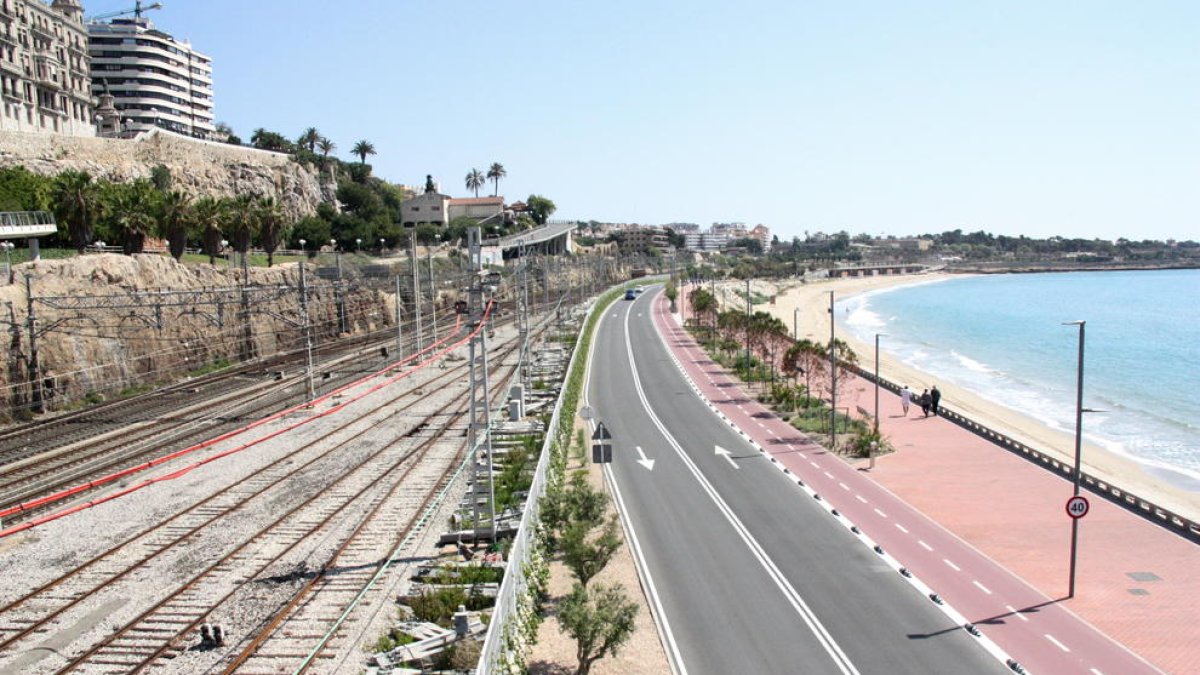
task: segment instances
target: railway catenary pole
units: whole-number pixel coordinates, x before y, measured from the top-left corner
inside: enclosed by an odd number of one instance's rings
[[[30,346],[30,356],[28,364],[28,374],[31,386],[31,411],[38,413],[44,412],[43,385],[39,370],[39,358],[37,346],[36,319],[34,300],[32,292],[32,276],[26,273],[25,277],[27,298],[27,327]]]
[[[429,285],[430,307],[430,316],[432,328],[432,342],[436,343],[438,341],[437,312],[436,284],[434,276],[434,269],[432,261],[432,249],[427,245],[427,261]],[[440,238],[440,234],[434,236]]]
[[[395,304],[396,326],[396,345],[397,361],[404,359],[403,347],[401,287],[401,276],[396,273],[395,280]]]
[[[414,328],[416,339],[416,351],[419,352],[423,350],[422,320],[420,294],[419,271],[419,266],[416,251],[416,234],[415,231],[410,235],[410,266],[412,277],[412,295],[414,302]]]
[[[472,452],[481,451],[486,458],[486,464],[480,467],[480,457],[476,455],[472,485],[473,529],[474,541],[480,541],[482,514],[479,504],[481,472],[487,475],[487,510],[490,533],[489,538],[494,541],[496,530],[494,491],[493,456],[490,429],[490,402],[486,343],[487,331],[484,325],[485,289],[481,272],[483,268],[482,263],[481,231],[479,227],[468,228],[468,243],[471,259],[472,280],[468,296],[468,330],[472,336],[469,342],[469,375],[471,392],[469,409],[470,423],[468,430],[469,445]]]
[[[307,400],[311,403],[315,398],[315,392],[313,370],[311,324],[308,303],[308,294],[306,278],[306,267],[304,262],[300,261],[299,265],[300,275],[300,299],[302,314],[305,343],[306,365],[306,382]]]

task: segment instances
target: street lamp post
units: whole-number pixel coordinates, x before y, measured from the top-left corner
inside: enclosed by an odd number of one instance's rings
[[[746,342],[746,359],[747,381],[750,382],[751,370],[751,366],[750,323],[752,314],[751,309],[752,304],[751,297],[751,281],[748,277],[746,281],[746,324],[745,328]]]
[[[1078,348],[1076,414],[1074,449],[1073,496],[1079,496],[1081,488],[1081,437],[1083,404],[1085,325],[1086,321],[1082,320],[1063,322],[1063,325],[1071,325],[1078,326]],[[1078,529],[1080,519],[1072,517],[1068,598],[1073,598],[1075,593]]]
[[[874,395],[874,432],[877,439],[879,436],[879,388],[880,384],[879,373],[879,338],[886,334],[875,333],[875,356],[874,379],[875,388]]]
[[[835,328],[835,295],[834,291],[829,291],[830,299],[829,311],[830,317],[830,345],[829,343],[831,406],[831,450],[836,450],[836,396],[837,390]]]
[[[227,275],[231,269],[231,265],[228,247],[230,246],[228,240],[221,239],[220,243],[221,247],[223,256],[225,258],[227,265]]]
[[[798,330],[798,319],[799,307],[795,307],[793,314],[793,337],[794,341],[799,341]]]

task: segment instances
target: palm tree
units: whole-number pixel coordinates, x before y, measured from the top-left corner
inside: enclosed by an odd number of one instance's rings
[[[477,169],[472,169],[470,173],[466,176],[465,182],[467,190],[474,190],[475,197],[478,198],[479,189],[485,184],[486,180],[485,176]]]
[[[506,177],[507,174],[505,169],[501,163],[496,162],[491,165],[487,173],[487,178],[494,182],[494,192],[493,196],[498,196],[498,184],[500,179]]]
[[[146,236],[152,232],[157,220],[153,216],[156,206],[154,201],[155,189],[148,179],[139,179],[125,186],[118,198],[115,209],[116,223],[121,230],[123,252],[127,255],[143,252]]]
[[[265,197],[258,200],[255,206],[256,216],[259,225],[258,232],[260,242],[268,257],[268,267],[273,266],[273,255],[284,236],[285,225],[284,214],[278,202],[273,197]]]
[[[258,213],[255,198],[249,195],[240,195],[234,198],[229,199],[229,208],[225,211],[229,216],[228,222],[232,226],[230,230],[230,240],[234,249],[242,256],[243,269],[246,267],[247,256],[252,244],[253,240],[259,229]]]
[[[81,255],[94,236],[94,226],[103,208],[98,187],[88,172],[72,171],[65,171],[56,178],[54,185],[54,198],[56,214],[60,220],[66,223],[73,246]]]
[[[336,149],[336,145],[328,138],[322,137],[317,142],[316,147],[321,151],[323,158],[327,158],[332,151]]]
[[[179,191],[172,191],[163,196],[158,205],[157,221],[158,227],[158,235],[167,240],[169,253],[178,261],[185,251],[187,242],[191,199],[187,194]]]
[[[311,152],[315,152],[317,144],[322,139],[318,131],[315,127],[309,127],[303,132],[297,140],[297,145],[304,146]]]
[[[222,200],[209,196],[199,199],[192,207],[192,223],[200,236],[204,253],[210,257],[210,265],[216,265],[216,256],[220,254],[220,244],[222,237],[221,229],[225,220],[225,205]]]
[[[351,151],[353,155],[357,155],[360,159],[360,164],[365,164],[365,160],[367,156],[376,154],[376,151],[372,143],[366,140],[361,140],[354,145]]]

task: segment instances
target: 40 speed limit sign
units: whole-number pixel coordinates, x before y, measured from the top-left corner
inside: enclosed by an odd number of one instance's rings
[[[1067,501],[1065,509],[1070,518],[1077,519],[1084,517],[1088,512],[1090,506],[1088,500],[1082,496],[1074,496]]]

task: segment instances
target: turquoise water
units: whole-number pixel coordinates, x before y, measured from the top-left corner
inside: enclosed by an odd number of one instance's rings
[[[1060,325],[1071,320],[1086,320],[1084,407],[1106,411],[1084,414],[1084,437],[1108,449],[1131,457],[1193,489],[1200,489],[1200,270],[989,275],[905,286],[855,296],[838,305],[838,316],[844,327],[869,344],[881,332],[881,349],[918,369],[1035,418],[1056,429],[1074,432],[1078,327]]]

